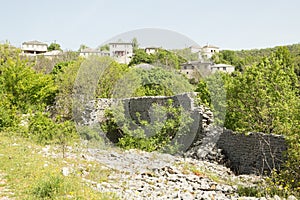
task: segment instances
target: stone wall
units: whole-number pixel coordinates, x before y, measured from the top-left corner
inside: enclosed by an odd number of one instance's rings
[[[200,140],[194,143],[188,151],[183,154],[187,157],[203,160],[207,160],[224,164],[237,174],[256,174],[261,175],[270,173],[274,168],[279,170],[284,160],[285,160],[283,152],[287,150],[287,145],[283,136],[270,134],[258,133],[252,133],[246,134],[236,133],[230,130],[220,127],[215,127],[211,126],[204,129],[204,137]]]
[[[283,136],[277,135],[258,133],[250,133],[246,135],[244,134],[234,133],[233,131],[224,129],[217,143],[217,148],[222,150],[222,152],[226,157],[228,161],[227,165],[237,174],[251,174],[249,173],[262,174],[269,173],[272,168],[280,169],[280,166],[284,160],[282,152],[287,151],[287,146],[285,140]]]
[[[171,99],[175,107],[180,106],[187,112],[194,121],[189,127],[189,133],[180,138],[179,142],[183,145],[184,156],[226,164],[229,167],[237,174],[261,174],[267,172],[274,168],[279,169],[284,159],[282,154],[287,148],[284,137],[276,135],[268,135],[261,133],[252,133],[248,135],[241,134],[237,134],[230,130],[212,126],[213,119],[213,115],[211,111],[203,106],[196,106],[194,102],[195,93],[187,93],[169,97],[157,96],[159,97],[142,97],[123,99],[119,100],[115,99],[98,99],[87,104],[85,109],[81,117],[81,125],[85,125],[92,126],[103,122],[105,118],[104,114],[106,109],[111,107],[117,102],[123,102],[126,118],[136,121],[138,121],[136,113],[140,114],[140,119],[144,120],[151,121],[151,108],[153,104],[164,105]],[[119,134],[113,140],[118,141]]]

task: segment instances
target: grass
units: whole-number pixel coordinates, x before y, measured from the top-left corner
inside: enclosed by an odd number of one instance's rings
[[[30,141],[20,137],[18,137],[9,133],[0,132],[0,188],[0,199],[5,196],[13,199],[101,199],[118,199],[115,194],[109,193],[102,193],[93,189],[83,178],[96,182],[101,182],[107,180],[111,171],[104,168],[98,163],[81,159],[55,157],[43,156],[42,146],[37,145]],[[68,176],[62,176],[61,169],[66,166],[73,170],[71,172]],[[2,192],[9,189],[10,192]],[[82,174],[84,170],[86,173]]]

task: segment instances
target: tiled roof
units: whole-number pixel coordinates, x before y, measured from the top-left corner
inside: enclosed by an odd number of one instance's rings
[[[31,41],[24,42],[21,44],[25,45],[46,45],[48,44],[35,40]]]

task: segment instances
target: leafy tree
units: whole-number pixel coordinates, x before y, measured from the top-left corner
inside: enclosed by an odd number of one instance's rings
[[[83,44],[81,44],[78,50],[79,52],[87,48],[89,48],[87,45]]]
[[[102,51],[109,51],[110,49],[108,44],[106,44],[104,45],[99,48],[101,52]]]
[[[60,44],[55,43],[51,43],[48,47],[48,51],[58,50],[62,50]]]
[[[136,37],[135,36],[132,40],[133,51],[135,52],[135,50],[137,50],[139,46],[139,44]]]
[[[60,120],[68,120],[72,119],[72,98],[73,88],[77,75],[79,69],[83,61],[83,58],[78,58],[77,60],[73,61],[63,62],[56,65],[53,69],[51,73],[52,76],[58,89],[58,91],[55,98],[55,102],[52,111],[55,117],[58,117],[62,119]]]
[[[266,133],[271,133],[286,134],[290,131],[286,127],[290,127],[295,120],[295,107],[297,100],[295,92],[292,85],[293,81],[291,77],[295,77],[293,69],[285,70],[280,60],[278,60],[274,55],[269,59],[265,58],[261,63],[252,67],[247,67],[243,73],[237,73],[236,76],[228,86],[228,99],[229,97],[226,121],[226,126],[234,130],[247,131],[258,131]]]
[[[21,60],[19,59],[13,60],[10,58],[8,58],[7,62],[0,66],[1,75],[0,80],[0,84],[3,90],[2,91],[6,96],[11,104],[11,107],[16,107],[21,111],[26,113],[31,108],[43,107],[45,105],[49,105],[53,103],[54,99],[57,89],[50,75],[46,75],[39,73],[35,72],[31,67],[27,65],[26,61]]]
[[[131,60],[129,64],[129,66],[137,65],[142,63],[146,63],[150,64],[154,62],[154,56],[150,54],[149,56],[143,49],[136,49],[134,53],[134,55]]]
[[[146,120],[142,119],[137,112],[138,120],[136,121],[132,121],[125,116],[124,108],[123,105],[114,106],[113,108],[107,111],[106,116],[108,119],[106,123],[102,127],[103,129],[108,135],[113,132],[119,132],[121,137],[117,141],[117,145],[125,149],[134,149],[132,148],[140,149],[146,151],[166,151],[170,153],[177,153],[180,148],[180,144],[172,141],[175,136],[179,137],[187,134],[189,126],[193,121],[184,110],[180,107],[174,106],[172,100],[170,100],[164,105],[153,104],[152,106],[153,110],[151,114],[151,123]]]
[[[280,194],[281,195],[290,195],[288,194],[300,195],[300,169],[299,171],[300,155],[299,147],[300,139],[300,103],[297,77],[294,70],[291,56],[285,47],[278,47],[274,53],[268,58],[264,58],[257,64],[250,67],[246,67],[243,73],[238,72],[230,79],[228,79],[226,86],[228,90],[227,95],[228,102],[225,123],[225,127],[235,130],[244,132],[253,131],[257,131],[266,133],[281,134],[285,135],[288,143],[287,160],[284,164],[283,169],[279,172],[274,171],[270,179],[268,179],[268,186],[266,186],[265,191],[268,195]]]
[[[195,61],[199,60],[199,58],[198,53],[192,53],[190,48],[183,48],[185,49],[181,49],[173,50],[174,53],[176,53],[176,55],[180,56],[188,61]]]
[[[130,63],[129,62],[129,66],[136,65],[142,63],[147,63],[162,67],[174,69],[179,69],[181,64],[187,61],[187,60],[182,57],[177,55],[173,52],[167,50],[161,49],[159,49],[153,54],[148,55],[143,49],[137,49],[136,48],[135,53]]]
[[[114,61],[109,58],[109,63],[107,63],[108,66],[103,71],[100,77],[96,91],[96,96],[100,98],[111,98],[113,93],[114,88],[115,90],[115,85],[124,75],[127,71],[128,70],[128,66],[124,64],[120,64]],[[103,60],[104,59],[101,59],[105,62],[107,62]],[[99,62],[102,62],[100,59]]]
[[[189,81],[175,70],[167,70],[163,68],[159,67],[154,67],[154,68],[147,70],[139,68],[131,68],[119,81],[115,86],[114,95],[113,97],[120,98],[130,97],[135,96],[158,96],[162,95],[167,96],[173,95],[185,92],[189,92],[194,91],[194,87],[188,82]],[[126,85],[126,87],[123,86]]]

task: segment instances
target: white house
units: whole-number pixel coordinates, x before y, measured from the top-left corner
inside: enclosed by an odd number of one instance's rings
[[[215,53],[219,53],[219,47],[218,47],[211,45],[207,45],[203,46],[200,52],[201,56],[200,54],[199,56],[210,59]]]
[[[79,55],[86,58],[93,55],[96,56],[110,56],[110,52],[108,51],[101,51],[97,49],[87,48],[83,49],[81,49],[79,53]]]
[[[133,55],[133,47],[132,43],[128,42],[111,42],[110,44],[109,42],[110,56],[112,57],[118,62],[120,63],[127,64],[130,62],[131,58]]]
[[[211,72],[214,73],[217,71],[228,72],[226,73],[231,73],[235,71],[235,67],[231,65],[223,64],[217,64],[213,65],[209,68],[211,68]]]
[[[145,51],[148,55],[155,53],[156,53],[159,48],[157,47],[147,47],[146,46]]]
[[[22,44],[21,51],[22,49],[22,54],[30,55],[34,55],[46,53],[47,51],[48,45],[45,43],[40,42],[35,40],[36,41],[32,41],[24,42]]]

